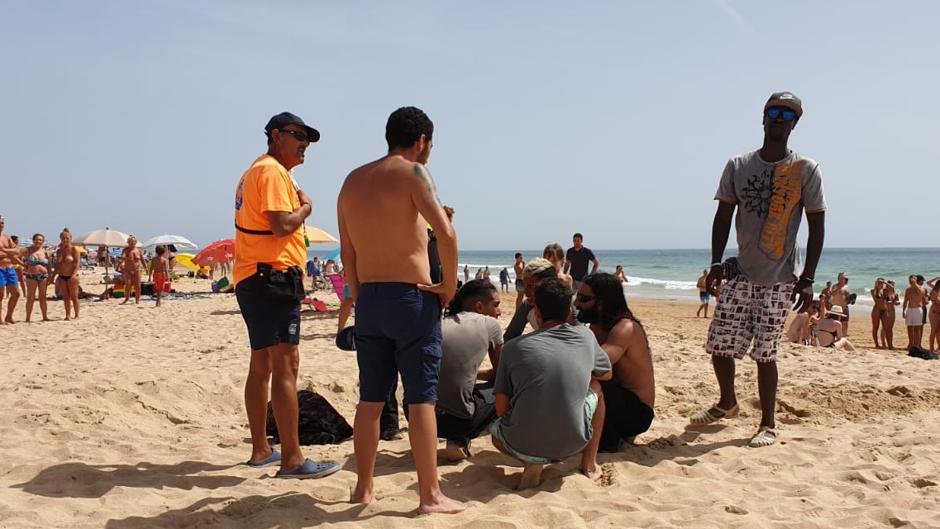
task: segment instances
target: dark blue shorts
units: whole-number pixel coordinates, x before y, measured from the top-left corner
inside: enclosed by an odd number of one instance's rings
[[[442,354],[441,311],[440,301],[437,295],[421,291],[414,284],[398,283],[367,283],[361,285],[355,308],[355,343],[360,374],[360,400],[366,402],[386,402],[397,375],[401,375],[406,401],[411,404],[436,402],[439,367]]]
[[[263,293],[264,286],[260,283],[261,279],[253,275],[241,281],[236,285],[235,292],[240,310],[248,330],[251,350],[255,351],[283,343],[298,345],[300,338],[300,310],[298,302],[273,300],[267,298]]]

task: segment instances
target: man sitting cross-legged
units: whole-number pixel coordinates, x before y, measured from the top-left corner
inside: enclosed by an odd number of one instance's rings
[[[601,452],[619,452],[625,443],[632,443],[634,437],[648,430],[654,417],[655,381],[651,354],[645,330],[628,307],[621,282],[616,276],[606,273],[598,273],[585,276],[576,297],[579,321],[588,324],[612,364],[613,379],[601,383],[606,407],[603,431],[599,448]]]
[[[599,381],[611,379],[611,366],[607,355],[586,326],[567,324],[571,308],[571,291],[561,279],[551,278],[541,282],[535,292],[536,317],[539,330],[506,343],[498,365],[494,388],[498,419],[490,428],[493,444],[501,451],[522,461],[525,467],[518,490],[538,485],[543,465],[582,453],[581,471],[592,479],[600,476],[596,458],[604,416],[604,402]]]
[[[470,456],[470,441],[486,429],[496,416],[492,383],[503,346],[501,329],[498,320],[500,299],[498,291],[491,281],[474,279],[464,285],[450,303],[442,323],[443,351],[439,376],[436,412],[438,437],[447,439],[447,448],[443,455],[450,460],[459,460]],[[480,371],[480,367],[487,354],[494,368]],[[487,381],[479,384],[475,383],[478,379]]]

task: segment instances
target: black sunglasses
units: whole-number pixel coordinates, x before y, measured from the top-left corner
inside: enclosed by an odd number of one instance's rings
[[[310,141],[309,137],[304,133],[288,129],[278,129],[282,132],[290,135],[300,142],[304,142],[309,143]]]

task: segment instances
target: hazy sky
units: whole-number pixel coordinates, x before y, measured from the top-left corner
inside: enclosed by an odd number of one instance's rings
[[[294,174],[315,201],[310,223],[336,234],[335,200],[343,178],[352,168],[385,154],[384,123],[398,106],[417,105],[436,123],[430,167],[445,203],[455,207],[458,238],[463,249],[541,248],[549,240],[568,244],[572,232],[580,230],[591,248],[707,248],[718,177],[728,157],[760,146],[762,105],[771,91],[792,90],[804,100],[805,113],[791,137],[791,147],[819,161],[828,201],[827,246],[940,246],[937,166],[928,163],[938,151],[940,112],[940,40],[935,38],[940,2],[757,2],[706,0],[591,3],[561,2],[498,2],[58,1],[3,2],[0,20],[0,141],[4,159],[0,211],[7,219],[7,233],[56,235],[64,225],[78,233],[107,225],[145,238],[164,232],[183,234],[201,244],[233,236],[233,192],[239,176],[266,147],[262,128],[271,115],[289,109],[323,133]]]

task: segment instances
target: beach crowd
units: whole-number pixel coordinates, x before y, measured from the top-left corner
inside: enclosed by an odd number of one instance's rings
[[[321,133],[290,112],[277,113],[264,127],[267,151],[255,160],[237,183],[235,195],[235,252],[232,272],[235,295],[249,334],[250,357],[244,395],[252,446],[246,465],[257,468],[277,465],[276,479],[325,478],[341,469],[339,462],[306,459],[299,443],[297,386],[302,302],[306,299],[305,277],[342,276],[342,303],[335,342],[338,348],[356,352],[360,393],[353,426],[356,484],[349,501],[366,504],[375,498],[374,470],[379,441],[398,437],[398,384],[403,385],[403,406],[418,479],[418,513],[455,513],[467,507],[442,493],[437,475],[438,439],[446,440],[442,456],[452,461],[474,457],[474,439],[487,435],[497,450],[523,465],[517,488],[538,487],[543,466],[578,456],[582,474],[599,479],[598,452],[618,453],[654,423],[656,386],[653,361],[645,328],[626,303],[623,266],[608,274],[577,232],[567,250],[557,243],[546,244],[542,256],[528,261],[515,254],[515,313],[505,330],[500,327],[501,292],[510,292],[509,268],[500,269],[498,287],[485,266],[472,277],[466,265],[458,282],[457,235],[452,221],[455,211],[443,205],[427,165],[433,146],[433,122],[420,108],[402,106],[389,116],[385,131],[388,153],[349,172],[337,198],[341,270],[335,261],[308,263],[302,226],[312,210],[312,200],[291,175]],[[776,92],[767,100],[762,112],[762,148],[729,158],[719,180],[712,229],[711,263],[697,282],[705,318],[711,297],[718,299],[705,342],[717,383],[717,400],[688,417],[694,427],[736,417],[739,409],[735,386],[735,362],[749,355],[757,364],[760,423],[747,446],[758,448],[776,444],[777,350],[781,339],[852,351],[848,335],[849,308],[854,302],[844,274],[814,297],[814,275],[823,248],[826,205],[818,163],[787,148],[787,140],[803,114],[802,101],[791,92]],[[46,319],[44,288],[55,281],[63,293],[68,317],[81,258],[66,229],[54,254],[46,250],[41,234],[22,250],[0,237],[0,277],[5,281],[9,323],[19,281],[9,271],[19,264],[27,279],[27,315],[38,298]],[[925,321],[931,322],[930,347],[937,339],[940,305],[938,281],[911,276],[902,306],[911,347],[920,346]],[[879,279],[873,290],[872,331],[876,346],[893,348],[893,317],[900,300],[892,282]],[[139,300],[144,254],[131,242],[124,251],[123,273]],[[795,240],[804,216],[809,228],[805,263],[797,275]],[[149,269],[155,282],[168,280],[170,261],[159,247]],[[272,447],[265,431],[269,398],[280,441],[279,451]],[[733,222],[740,251],[735,258],[723,259]],[[787,333],[783,331],[792,307],[799,312]]]

